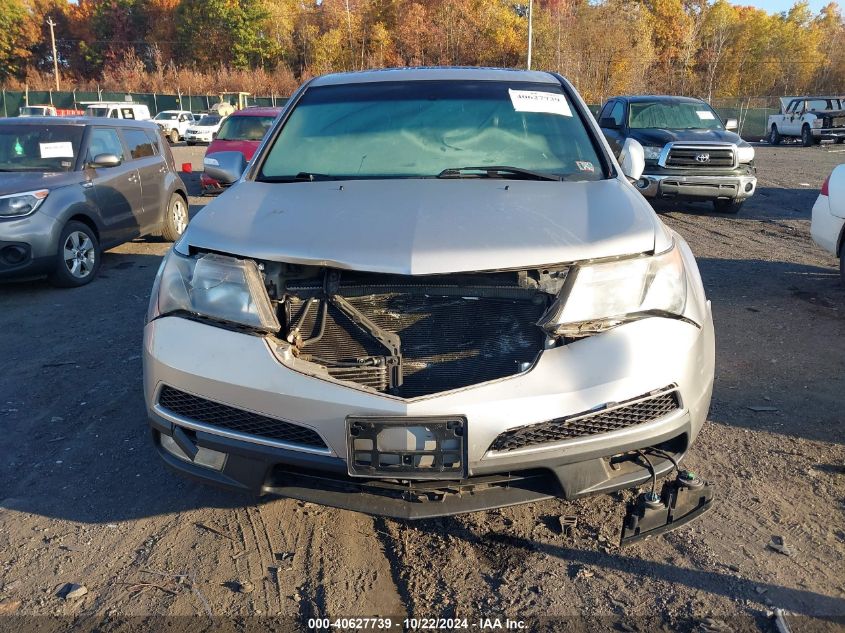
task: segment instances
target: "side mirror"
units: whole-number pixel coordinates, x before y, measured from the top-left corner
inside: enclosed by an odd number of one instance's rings
[[[211,178],[221,183],[228,184],[236,182],[243,174],[246,168],[247,162],[244,157],[240,152],[230,151],[216,152],[205,157],[203,161],[204,169],[205,173]]]
[[[619,129],[620,127],[615,120],[611,117],[604,117],[600,119],[599,126],[606,129]]]
[[[733,118],[728,118],[725,124],[725,129],[728,130],[736,130],[738,127],[738,123],[737,119]]]
[[[119,166],[123,162],[121,158],[114,154],[106,153],[95,155],[91,165],[97,167],[106,168]]]
[[[632,138],[627,138],[624,143],[619,158],[620,166],[624,175],[632,181],[636,181],[641,177],[645,167],[644,151],[642,146],[639,142]]]

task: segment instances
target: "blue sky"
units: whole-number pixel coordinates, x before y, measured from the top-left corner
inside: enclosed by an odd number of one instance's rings
[[[731,0],[734,5],[749,5],[764,9],[770,12],[777,12],[788,11],[794,5],[796,0]],[[809,0],[810,9],[815,13],[818,13],[820,9],[828,4],[831,0]],[[842,8],[842,3],[840,0],[839,4]]]

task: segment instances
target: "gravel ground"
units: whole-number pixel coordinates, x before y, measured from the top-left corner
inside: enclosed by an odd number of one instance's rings
[[[792,631],[843,630],[845,621],[845,290],[838,281],[835,259],[813,246],[809,234],[810,210],[825,175],[845,157],[833,147],[758,147],[759,191],[737,217],[714,215],[708,205],[662,204],[658,209],[665,222],[685,236],[696,254],[714,311],[717,333],[717,374],[710,418],[686,463],[717,486],[716,508],[687,528],[620,550],[616,547],[624,494],[567,502],[555,501],[416,523],[395,522],[285,499],[252,500],[182,480],[163,469],[149,442],[141,390],[141,331],[151,283],[168,243],[140,239],[107,252],[99,280],[79,290],[56,290],[42,282],[0,286],[0,627],[23,631],[32,620],[9,615],[57,615],[85,630],[122,630],[148,614],[200,616],[181,623],[209,628],[211,615],[241,631],[258,615],[292,618],[360,616],[468,617],[470,629],[479,617],[527,619],[529,628],[603,630],[775,630],[766,613],[775,607],[787,609]],[[203,147],[175,147],[176,160],[201,166]],[[575,515],[579,524],[573,537],[554,529],[560,515]],[[766,548],[773,534],[782,536],[793,551],[789,557]],[[84,584],[88,592],[75,599],[58,597],[66,583]],[[207,199],[191,197],[192,212],[197,212]],[[185,179],[198,191],[196,175]]]

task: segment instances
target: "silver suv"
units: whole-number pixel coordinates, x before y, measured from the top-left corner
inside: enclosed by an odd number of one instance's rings
[[[155,444],[165,463],[184,474],[239,490],[282,495],[375,514],[412,518],[443,515],[556,497],[571,498],[636,486],[669,473],[687,452],[707,416],[713,382],[714,340],[711,313],[693,256],[683,239],[665,226],[631,183],[643,171],[642,147],[630,140],[618,164],[583,101],[563,77],[542,72],[444,68],[394,70],[328,75],[311,80],[297,91],[247,167],[239,153],[220,152],[206,169],[214,179],[235,184],[199,214],[162,264],[153,291],[143,339],[145,396]]]
[[[158,233],[172,242],[185,230],[189,219],[186,188],[178,174],[169,148],[157,126],[148,122],[117,119],[38,117],[19,119],[0,119],[0,280],[46,276],[56,285],[73,287],[87,284],[96,277],[103,250],[144,235]]]

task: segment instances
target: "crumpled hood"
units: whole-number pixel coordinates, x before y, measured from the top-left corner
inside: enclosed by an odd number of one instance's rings
[[[638,129],[630,130],[630,136],[644,145],[657,146],[662,146],[669,142],[713,142],[732,143],[738,146],[747,144],[733,131],[722,130],[690,129],[662,129],[650,128],[648,129]]]
[[[77,172],[0,172],[0,195],[12,194],[42,189],[51,189],[81,182],[85,179],[84,174]]]
[[[487,180],[396,179],[272,184],[249,181],[238,183],[206,207],[190,222],[182,245],[259,259],[326,266],[363,271],[416,275],[534,267],[587,259],[634,254],[653,250],[658,232],[665,237],[665,229],[647,202],[628,184],[618,180],[591,182],[552,182]]]

